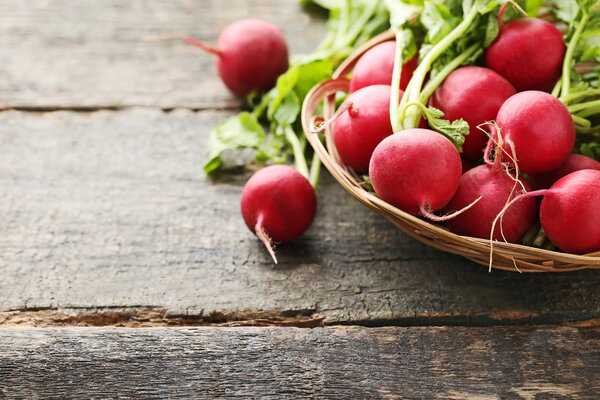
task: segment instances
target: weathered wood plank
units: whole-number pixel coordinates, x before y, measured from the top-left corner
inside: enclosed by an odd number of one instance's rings
[[[0,329],[0,394],[8,398],[194,398],[198,397],[257,398],[347,398],[508,399],[596,399],[600,390],[600,329],[585,329],[548,327],[426,328],[338,328],[308,329],[284,328],[244,328],[64,329]]]
[[[0,49],[0,108],[15,107],[67,108],[128,106],[133,105],[164,107],[219,108],[237,106],[242,104],[230,95],[218,79],[212,57],[180,41],[144,42],[144,37],[176,32],[184,32],[209,42],[216,42],[219,32],[232,21],[251,16],[269,20],[281,28],[288,42],[292,54],[310,52],[316,47],[325,30],[323,20],[304,13],[296,0],[237,0],[233,1],[151,0],[124,2],[117,0],[84,1],[62,0],[51,1],[39,0],[25,2],[5,0],[0,2]]]
[[[386,220],[361,206],[324,172],[318,191],[319,211],[312,229],[295,243],[277,248],[281,264],[275,268],[265,250],[246,228],[239,213],[240,188],[248,175],[231,175],[209,182],[202,172],[208,130],[228,114],[224,112],[161,111],[156,109],[131,109],[121,111],[32,113],[12,111],[0,112],[0,320],[5,324],[124,324],[138,320],[167,324],[196,323],[265,318],[326,317],[326,323],[351,322],[413,324],[470,324],[511,323],[515,321],[544,322],[598,318],[600,314],[600,275],[596,270],[562,274],[526,274],[492,271],[455,256],[424,246],[401,233]]]

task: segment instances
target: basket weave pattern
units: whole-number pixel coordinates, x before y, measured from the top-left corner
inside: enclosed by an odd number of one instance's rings
[[[302,125],[307,139],[333,177],[351,194],[363,204],[389,220],[400,229],[416,239],[433,247],[452,253],[460,255],[485,266],[489,265],[491,244],[489,240],[455,235],[444,228],[408,214],[391,205],[364,189],[354,176],[347,169],[340,160],[333,141],[330,126],[325,133],[325,147],[313,132],[320,121],[330,119],[335,112],[335,93],[349,91],[349,80],[346,78],[361,55],[374,46],[382,42],[394,39],[393,32],[385,32],[374,38],[359,49],[343,62],[335,72],[332,78],[315,86],[305,99],[302,110]],[[584,255],[576,255],[514,244],[494,241],[493,246],[492,266],[498,269],[525,272],[561,272],[595,268],[600,268],[600,252]],[[324,101],[323,116],[314,116],[316,108]]]

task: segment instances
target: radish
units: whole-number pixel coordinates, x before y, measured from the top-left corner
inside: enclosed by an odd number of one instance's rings
[[[561,70],[566,48],[562,35],[558,29],[550,23],[536,18],[513,19],[504,25],[500,24],[501,28],[498,36],[485,53],[485,64],[508,80],[518,91],[533,90],[551,91],[561,74]],[[498,19],[501,23],[502,12]]]
[[[516,93],[514,87],[504,78],[490,69],[476,66],[468,66],[453,71],[436,90],[430,99],[430,105],[442,111],[445,119],[452,121],[462,118],[470,125],[469,133],[464,142],[462,156],[471,160],[478,160],[482,158],[484,148],[488,140],[487,135],[477,127],[488,121],[495,119],[499,109],[505,101]]]
[[[547,93],[539,91],[526,91],[515,94],[504,102],[497,115],[496,122],[499,129],[498,134],[502,136],[502,152],[516,159],[518,167],[522,172],[529,174],[540,174],[548,172],[558,167],[567,159],[575,143],[575,127],[569,111],[558,99]]]
[[[579,254],[600,251],[600,195],[600,171],[586,169],[571,173],[558,180],[544,194],[540,210],[540,217],[543,229],[551,242],[564,251]]]
[[[373,47],[362,55],[354,67],[350,84],[350,92],[354,92],[364,87],[377,84],[391,85],[393,73],[396,47],[395,41],[387,41]],[[400,89],[405,90],[418,63],[418,52],[412,59],[403,64],[400,81]]]
[[[294,240],[306,231],[311,224],[316,213],[317,200],[314,189],[306,178],[292,167],[285,165],[273,165],[262,169],[254,174],[248,181],[244,187],[241,199],[241,211],[246,224],[251,231],[263,242],[276,264],[277,261],[272,244],[274,242],[288,242]]]
[[[216,64],[219,75],[224,83],[231,92],[240,97],[246,97],[254,92],[265,92],[275,86],[278,77],[288,69],[289,65],[287,45],[278,28],[274,25],[261,19],[243,19],[233,23],[225,28],[219,36],[217,47],[212,47],[185,35],[178,34],[166,36],[158,39],[173,38],[180,38],[197,47],[216,56]]]
[[[541,225],[550,241],[565,252],[580,254],[600,251],[600,204],[600,171],[588,169],[573,172],[563,177],[553,184],[550,188],[531,192],[520,195],[507,204],[504,208],[496,217],[493,227],[511,206],[525,198],[542,195],[544,197],[541,203],[540,212]]]
[[[387,85],[371,85],[363,88],[349,95],[344,105],[342,105],[343,110],[338,116],[333,125],[333,137],[336,148],[342,161],[358,173],[366,173],[369,168],[369,162],[374,149],[382,140],[393,133],[389,113],[391,86]]]
[[[537,190],[540,189],[546,189],[550,187],[559,179],[573,172],[584,169],[589,169],[600,170],[600,162],[586,156],[578,154],[570,154],[565,162],[557,168],[545,174],[532,176],[529,177],[529,181],[533,189]]]
[[[516,186],[515,180],[502,171],[500,164],[478,166],[468,171],[461,177],[457,192],[445,209],[450,212],[462,209],[481,196],[481,200],[470,209],[448,221],[447,226],[451,232],[462,235],[480,238],[489,238],[494,219],[510,199],[517,196],[524,189],[529,190],[528,183],[519,181]],[[509,242],[515,243],[519,241],[534,221],[536,217],[537,207],[535,199],[527,198],[511,207],[502,218],[501,225],[496,226],[493,235],[493,239],[500,240],[505,239]]]
[[[427,129],[415,128],[399,132],[384,139],[374,150],[369,167],[369,174],[374,190],[380,198],[394,206],[412,215],[422,215],[434,221],[439,221],[448,218],[435,216],[432,212],[443,208],[452,198],[456,192],[461,175],[462,166],[460,156],[456,148],[449,139],[438,133]]]

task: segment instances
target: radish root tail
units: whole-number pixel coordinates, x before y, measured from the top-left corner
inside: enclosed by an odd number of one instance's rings
[[[327,120],[322,122],[312,133],[314,134],[323,132],[334,122],[338,119],[341,114],[347,110],[354,116],[358,113],[358,111],[351,101],[349,101],[341,106],[334,114],[332,117]]]
[[[489,138],[488,142],[485,148],[483,157],[484,163],[490,165],[494,165],[501,162],[501,156],[497,153],[497,148],[501,146],[502,137],[498,134],[500,129],[494,121],[489,121],[484,123],[477,126],[477,128],[486,134]],[[491,155],[494,144],[496,149],[494,160],[491,159]],[[487,130],[483,127],[488,127],[488,130]]]
[[[502,29],[503,25],[503,18],[507,8],[508,4],[512,4],[518,11],[526,17],[528,17],[528,15],[526,11],[517,3],[513,0],[507,0],[501,7],[501,8],[498,15],[498,24],[500,29]]]
[[[516,197],[506,204],[502,210],[498,214],[493,221],[490,233],[490,245],[489,268],[489,272],[491,272],[493,263],[493,247],[494,241],[493,236],[495,228],[498,222],[511,206],[517,202],[525,198],[539,196],[548,194],[551,190],[545,189],[544,190],[540,190],[524,193]]]
[[[222,51],[218,48],[211,46],[205,44],[196,39],[184,34],[176,33],[175,34],[171,34],[159,36],[147,37],[143,40],[149,42],[154,41],[158,41],[176,39],[180,39],[185,41],[190,44],[203,50],[214,55],[219,56],[222,54]]]
[[[446,221],[452,219],[466,211],[472,207],[481,200],[482,196],[480,196],[474,201],[470,204],[460,210],[443,216],[439,216],[435,215],[427,204],[421,205],[419,210],[421,215],[433,221],[437,222],[441,222]]]
[[[264,244],[275,263],[275,264],[279,264],[275,254],[271,238],[268,235],[262,225],[262,218],[260,218],[255,227],[255,232],[257,236],[262,242]]]

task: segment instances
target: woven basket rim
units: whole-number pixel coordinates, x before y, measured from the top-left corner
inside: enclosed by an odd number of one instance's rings
[[[522,272],[562,272],[586,269],[600,269],[600,252],[580,255],[548,250],[517,244],[494,241],[493,245],[489,240],[457,235],[440,226],[409,214],[389,204],[372,193],[366,191],[341,162],[334,144],[330,127],[325,130],[325,147],[313,132],[319,119],[329,119],[335,112],[335,92],[348,92],[349,84],[348,76],[360,56],[377,44],[394,39],[394,32],[386,31],[373,38],[358,49],[339,65],[331,78],[315,86],[305,98],[301,113],[303,129],[307,139],[333,177],[353,196],[366,206],[389,220],[406,233],[420,241],[438,249],[463,256],[482,265],[488,266],[490,261],[490,247],[493,247],[492,268]],[[315,108],[324,101],[323,116],[314,116]]]

